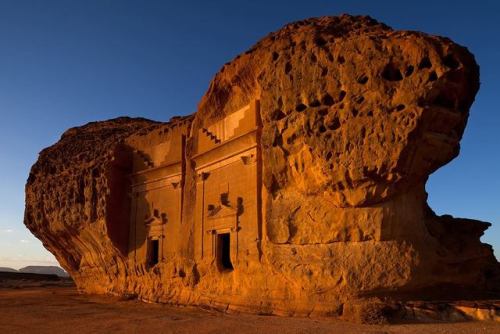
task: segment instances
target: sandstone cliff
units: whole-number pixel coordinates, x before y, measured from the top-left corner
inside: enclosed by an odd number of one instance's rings
[[[60,261],[82,291],[139,295],[140,299],[278,314],[299,315],[319,314],[338,315],[355,299],[386,298],[419,298],[499,296],[499,265],[489,247],[478,240],[490,223],[435,215],[426,202],[425,182],[431,173],[457,156],[459,145],[479,83],[479,68],[468,50],[445,38],[414,32],[395,30],[370,18],[346,16],[309,19],[292,23],[260,40],[255,46],[222,67],[213,79],[194,116],[178,118],[164,124],[141,119],[120,118],[68,130],[57,144],[41,152],[27,182],[25,224]],[[218,271],[213,257],[199,256],[196,212],[199,199],[199,162],[205,139],[213,147],[224,144],[215,124],[233,124],[235,111],[253,103],[257,106],[257,169],[257,191],[255,247],[239,254],[231,273]],[[152,172],[175,165],[182,180],[173,182],[172,195],[181,187],[178,222],[171,227],[168,247],[175,250],[153,265],[137,261],[140,244],[131,248],[131,195],[131,173],[139,181],[144,170]],[[222,197],[220,207],[209,206],[207,218],[215,218],[223,210],[233,210],[238,217],[255,208]],[[146,197],[137,202],[152,208],[144,223],[149,229],[152,220],[163,220]],[[183,149],[168,157],[157,158],[159,152],[173,152],[174,136]],[[152,146],[159,148],[145,153]]]

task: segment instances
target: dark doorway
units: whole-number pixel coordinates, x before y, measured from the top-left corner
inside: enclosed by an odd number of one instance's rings
[[[219,267],[223,270],[233,270],[233,266],[231,261],[230,252],[230,233],[221,233],[223,234],[218,234],[218,239],[217,237],[218,245],[218,261]]]
[[[150,240],[149,260],[149,265],[152,266],[156,265],[159,261],[159,240]]]

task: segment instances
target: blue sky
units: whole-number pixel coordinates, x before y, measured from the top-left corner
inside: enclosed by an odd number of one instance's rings
[[[439,214],[449,213],[455,216],[479,219],[493,223],[482,240],[494,245],[498,258],[500,249],[500,114],[498,110],[500,67],[500,1],[316,1],[160,1],[92,0],[68,1],[46,0],[35,1],[15,0],[0,0],[0,266],[20,267],[31,264],[54,264],[55,260],[23,226],[24,185],[30,169],[41,149],[56,142],[65,129],[91,121],[107,119],[123,115],[144,117],[164,121],[175,115],[191,113],[206,90],[212,77],[223,64],[247,49],[263,36],[289,22],[309,17],[344,13],[367,14],[397,29],[418,30],[433,34],[447,36],[472,50],[481,68],[481,89],[472,108],[459,157],[432,175],[427,185],[430,205]]]

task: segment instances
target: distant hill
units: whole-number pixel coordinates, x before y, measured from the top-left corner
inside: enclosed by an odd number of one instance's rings
[[[0,267],[0,272],[19,272],[16,269],[5,267]]]
[[[61,268],[57,266],[29,266],[19,269],[19,272],[24,273],[46,274],[50,274],[59,276],[60,277],[68,277],[69,275]]]

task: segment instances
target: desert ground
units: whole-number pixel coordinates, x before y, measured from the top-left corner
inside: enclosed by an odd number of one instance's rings
[[[110,333],[114,332],[125,333],[316,333],[371,333],[375,334],[390,333],[451,333],[456,334],[489,333],[500,333],[500,324],[493,322],[477,322],[381,325],[363,325],[344,322],[332,319],[311,319],[241,314],[225,314],[220,312],[190,307],[180,307],[145,303],[135,300],[128,300],[116,297],[79,294],[74,286],[65,282],[57,284],[48,281],[47,283],[25,284],[16,286],[4,284],[0,289],[0,333]]]

